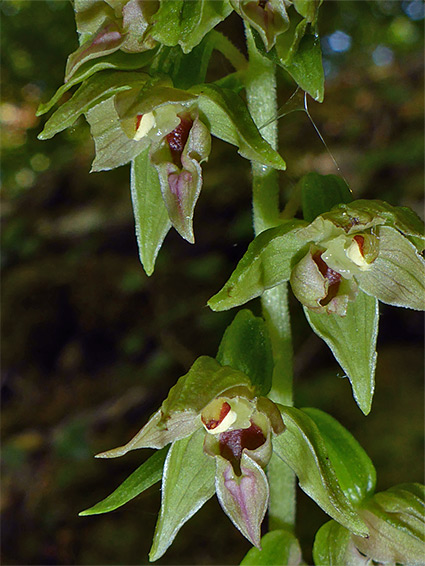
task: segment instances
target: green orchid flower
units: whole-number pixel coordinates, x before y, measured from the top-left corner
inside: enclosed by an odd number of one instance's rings
[[[424,528],[425,524],[424,517],[425,500],[424,495],[424,486],[416,483],[399,485],[391,488],[384,492],[377,493],[371,498],[366,500],[359,511],[368,526],[370,533],[368,537],[359,537],[353,534],[346,528],[334,521],[329,521],[322,526],[316,535],[313,552],[314,560],[316,565],[345,564],[352,566],[366,566],[372,563],[377,564],[395,564],[417,566],[423,563],[425,545]]]
[[[285,282],[290,282],[293,292],[303,305],[306,317],[314,332],[326,342],[351,382],[355,399],[362,411],[368,415],[373,397],[379,312],[378,301],[388,304],[418,310],[425,310],[425,262],[421,253],[424,248],[423,223],[413,211],[375,200],[358,200],[345,204],[339,204],[310,222],[294,219],[285,221],[279,226],[260,233],[251,244],[228,281],[220,291],[209,300],[208,304],[215,311],[225,310],[242,304]],[[324,176],[327,186],[330,181]]]
[[[282,418],[275,404],[266,397],[256,397],[249,379],[245,374],[228,366],[223,366],[213,359],[203,356],[195,362],[188,374],[179,379],[160,408],[140,431],[124,446],[99,454],[100,459],[121,456],[134,449],[145,448],[160,449],[171,444],[164,466],[162,509],[158,523],[150,556],[151,560],[156,560],[165,552],[180,528],[215,492],[224,511],[239,530],[253,545],[260,547],[261,527],[267,508],[269,495],[268,481],[264,469],[272,456],[272,437],[281,434],[284,429]],[[176,488],[173,482],[179,477],[190,477],[183,516],[175,517],[175,512],[170,512],[167,502]],[[178,462],[178,476],[175,471]]]

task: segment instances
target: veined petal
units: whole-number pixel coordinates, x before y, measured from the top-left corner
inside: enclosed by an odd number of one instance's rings
[[[239,530],[254,546],[260,548],[261,532],[260,528],[266,512],[269,498],[269,488],[266,475],[262,468],[249,456],[244,452],[241,459],[241,475],[237,476],[230,462],[220,456],[216,456],[216,490],[218,499],[224,511]]]
[[[198,414],[192,411],[181,412],[170,415],[165,424],[163,422],[163,415],[160,408],[150,419],[146,425],[125,445],[96,455],[99,458],[112,458],[121,456],[132,450],[142,448],[152,448],[159,449],[174,441],[179,440],[188,436],[202,426],[200,418]]]

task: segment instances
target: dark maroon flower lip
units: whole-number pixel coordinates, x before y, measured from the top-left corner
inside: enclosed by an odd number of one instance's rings
[[[166,140],[169,146],[173,162],[176,166],[181,167],[182,165],[181,160],[181,156],[183,152],[185,146],[187,142],[190,130],[193,124],[193,120],[188,116],[178,115],[180,119],[180,124],[172,131],[166,135]]]
[[[237,474],[240,470],[240,462],[242,455],[243,449],[254,450],[260,447],[266,442],[266,438],[261,428],[251,421],[251,427],[244,429],[240,429],[230,430],[220,433],[219,438],[219,443],[220,455],[227,460],[231,462]]]
[[[339,273],[330,268],[322,258],[321,256],[323,252],[318,251],[313,256],[313,260],[316,264],[319,270],[322,275],[328,282],[328,292],[326,296],[320,302],[321,306],[326,306],[337,295],[342,277]]]

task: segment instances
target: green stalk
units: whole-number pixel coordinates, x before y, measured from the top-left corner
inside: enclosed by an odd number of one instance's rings
[[[263,314],[268,326],[272,342],[274,361],[274,369],[272,387],[269,397],[274,401],[286,405],[293,405],[292,386],[293,379],[292,362],[292,343],[286,285],[280,285],[263,293],[262,300]],[[276,116],[277,106],[275,65],[260,54],[256,48],[251,31],[247,25],[246,31],[249,59],[246,85],[248,105],[251,115],[265,138],[273,148],[278,149],[277,121],[273,121],[263,128],[260,127],[269,122],[271,117]],[[269,516],[269,530],[285,528],[293,531],[295,520],[295,476],[291,469],[273,454],[268,467],[268,474],[270,489]],[[266,229],[279,224],[279,196],[278,175],[275,169],[252,162],[253,184],[253,215],[255,236]]]

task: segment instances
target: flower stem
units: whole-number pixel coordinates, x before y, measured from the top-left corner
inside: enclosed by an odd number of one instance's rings
[[[272,388],[269,396],[273,401],[286,405],[293,405],[292,390],[293,373],[292,368],[292,344],[286,283],[265,292],[262,297],[263,314],[268,326],[273,348],[274,366]],[[260,127],[270,121],[270,117],[275,116],[277,111],[275,65],[258,52],[251,31],[247,25],[246,31],[249,59],[249,65],[246,82],[248,106],[257,127],[261,128],[261,133],[273,148],[278,149],[277,120],[262,128]],[[295,520],[295,476],[291,469],[273,454],[268,469],[270,491],[269,512],[269,530],[285,528],[293,531]],[[253,184],[253,215],[255,235],[279,224],[279,191],[277,170],[252,162]]]

